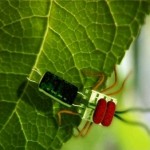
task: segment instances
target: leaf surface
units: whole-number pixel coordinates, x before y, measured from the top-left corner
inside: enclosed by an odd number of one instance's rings
[[[33,148],[39,150],[56,150],[61,148],[64,143],[73,135],[73,127],[79,125],[80,119],[75,116],[67,116],[63,117],[63,123],[60,127],[58,124],[57,112],[61,109],[61,105],[38,91],[38,84],[30,82],[27,78],[39,82],[41,77],[34,69],[38,69],[42,75],[48,70],[70,82],[78,87],[80,91],[84,88],[93,86],[97,80],[84,75],[82,70],[90,70],[99,72],[103,72],[106,76],[110,76],[115,65],[120,63],[126,51],[132,42],[137,36],[149,7],[147,1],[110,1],[106,0],[96,1],[40,1],[1,0],[0,3],[0,150],[11,150],[15,149],[24,150],[32,150]]]

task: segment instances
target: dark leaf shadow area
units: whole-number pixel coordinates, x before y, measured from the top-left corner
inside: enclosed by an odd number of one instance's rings
[[[38,88],[38,84],[36,83],[30,82],[26,80],[27,81],[22,82],[22,83],[19,87],[17,93],[18,98],[22,100],[27,104],[31,106],[37,110],[38,111],[46,115],[48,115],[52,114],[53,106],[53,104],[51,98],[48,97],[43,94],[44,93],[39,92]]]

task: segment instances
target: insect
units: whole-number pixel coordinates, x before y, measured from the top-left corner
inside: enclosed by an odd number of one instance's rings
[[[76,112],[74,112],[70,110],[60,110],[58,113],[58,121],[60,126],[61,124],[61,115],[63,114],[78,115],[83,119],[87,121],[86,122],[84,126],[80,131],[77,127],[80,136],[84,136],[87,134],[91,127],[93,123],[98,124],[104,126],[110,126],[114,117],[114,116],[122,121],[126,122],[127,123],[139,125],[143,127],[149,132],[149,129],[143,124],[138,122],[134,122],[128,121],[119,116],[121,115],[119,114],[126,113],[132,111],[139,111],[143,110],[139,108],[137,109],[130,109],[123,111],[116,111],[117,100],[110,96],[119,93],[123,88],[126,81],[129,75],[124,80],[120,89],[114,92],[105,94],[103,93],[113,88],[116,84],[118,79],[117,78],[116,67],[114,70],[115,78],[115,80],[113,84],[100,92],[97,89],[100,87],[104,80],[104,76],[103,74],[99,74],[100,78],[96,84],[92,89],[86,89],[82,92],[79,92],[77,87],[61,78],[50,72],[46,72],[42,77],[39,83],[39,90],[53,99],[66,106],[72,108],[76,108]]]
[[[78,92],[78,88],[70,83],[55,75],[49,72],[46,72],[42,78],[39,84],[39,90],[45,94],[49,96],[62,104],[69,107],[74,107],[77,109],[77,113],[79,114],[82,119],[98,124],[102,123],[102,125],[107,126],[109,126],[111,123],[115,110],[115,106],[117,102],[116,99],[113,98],[98,92],[94,90],[85,90],[85,92],[81,94],[82,93]],[[80,104],[77,105],[76,103],[79,99],[79,97],[77,97],[78,93],[81,97],[80,98]],[[59,114],[64,113],[66,112],[60,111]],[[74,113],[70,111],[70,113],[74,114]],[[94,116],[93,114],[94,112]]]

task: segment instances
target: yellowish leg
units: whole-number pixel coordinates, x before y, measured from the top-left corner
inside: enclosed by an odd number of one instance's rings
[[[88,121],[87,121],[82,129],[80,131],[77,127],[77,129],[79,133],[77,136],[77,137],[82,136],[83,137],[87,135],[90,129],[91,128],[93,123]]]
[[[111,89],[117,84],[118,78],[116,68],[115,66],[114,71],[114,77],[115,75],[114,79],[115,77],[113,84],[106,88],[100,91],[102,93],[103,93]],[[102,84],[104,81],[104,77],[105,79],[104,74],[99,74],[99,76],[100,78],[96,84],[93,88],[93,90],[98,90],[98,89]]]
[[[87,121],[85,125],[84,126],[81,131],[77,128],[77,129],[79,133],[77,136],[85,136],[88,132],[92,124],[91,122]],[[63,114],[76,115],[80,115],[78,113],[68,110],[62,110],[58,112],[58,122],[60,126],[61,124],[61,115]],[[84,132],[85,132],[85,133],[84,134]]]
[[[115,75],[114,79],[115,77],[113,84],[101,91],[102,93],[107,91],[108,90],[109,90],[114,87],[117,83],[118,79],[116,68],[115,66],[114,71],[114,75]]]
[[[111,93],[107,93],[107,95],[112,96],[110,95],[115,95],[122,91],[122,89],[123,89],[125,84],[131,73],[130,71],[129,73],[124,80],[121,86],[118,90]]]
[[[104,81],[104,79],[105,77],[103,73],[94,73],[91,71],[83,71],[83,74],[87,76],[95,77],[99,77],[99,79],[92,89],[95,90],[97,90],[100,86],[100,84],[101,86]]]
[[[80,115],[76,112],[74,112],[70,110],[61,110],[57,113],[58,117],[58,122],[60,126],[61,124],[61,115],[64,114],[76,115]]]
[[[79,136],[83,136],[87,135],[88,132],[91,127],[92,123],[88,121],[87,121],[85,125],[84,126],[81,131],[77,128],[76,128],[79,133],[77,136],[78,137]],[[78,113],[68,110],[62,110],[58,112],[58,122],[60,126],[61,124],[61,115],[63,114],[76,115],[80,115]]]
[[[96,85],[91,89],[96,90],[101,86],[104,81],[104,77],[105,78],[103,73],[102,75],[101,73],[100,78],[96,84]]]

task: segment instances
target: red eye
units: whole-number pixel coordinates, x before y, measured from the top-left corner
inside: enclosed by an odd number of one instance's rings
[[[109,101],[107,104],[107,109],[104,117],[102,121],[102,125],[105,126],[109,126],[111,124],[115,111],[116,106],[114,102],[113,101]]]
[[[94,110],[93,121],[96,125],[97,124],[101,123],[104,117],[106,111],[107,105],[107,103],[105,99],[100,99],[97,104],[95,111]]]

